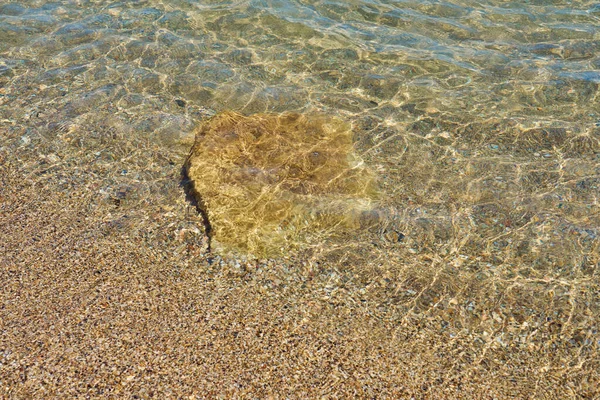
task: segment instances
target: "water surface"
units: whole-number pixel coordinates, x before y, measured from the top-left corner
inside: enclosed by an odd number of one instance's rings
[[[446,339],[473,349],[480,361],[488,351],[499,351],[505,357],[571,371],[597,364],[599,301],[598,294],[600,194],[600,7],[592,1],[452,1],[192,0],[9,2],[0,2],[0,152],[21,163],[25,179],[38,179],[51,190],[86,191],[96,194],[89,209],[108,203],[136,209],[153,202],[166,205],[182,201],[183,191],[172,184],[191,145],[193,126],[220,111],[231,110],[248,115],[260,112],[299,112],[329,114],[352,124],[355,150],[378,177],[382,198],[377,210],[378,227],[338,240],[309,242],[297,259],[324,264],[325,269],[365,283],[383,281],[377,296],[382,312],[401,326],[411,320],[432,321]],[[496,357],[489,365],[511,364]]]

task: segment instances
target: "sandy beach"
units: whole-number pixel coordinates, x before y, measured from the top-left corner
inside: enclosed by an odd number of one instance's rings
[[[88,188],[101,187],[108,177],[83,157],[51,162],[40,153],[44,144],[26,147],[19,141],[23,131],[16,126],[4,140],[0,160],[0,241],[1,245],[0,272],[0,393],[3,398],[309,398],[566,398],[576,393],[594,396],[598,377],[597,357],[577,351],[577,344],[560,346],[560,330],[546,323],[520,347],[503,345],[499,340],[482,341],[487,331],[514,326],[515,331],[527,328],[513,318],[499,325],[500,313],[485,303],[487,294],[476,290],[484,308],[473,315],[455,306],[473,295],[466,288],[448,287],[459,278],[420,276],[432,285],[408,302],[393,282],[409,274],[380,265],[371,269],[346,267],[345,271],[319,259],[243,260],[208,255],[201,218],[186,200],[180,182],[179,160],[149,167],[145,171],[160,171],[161,179],[138,182],[137,193],[105,197]],[[437,284],[455,292],[455,299],[445,309],[430,306],[438,300],[428,297],[427,289],[436,289]],[[478,337],[464,328],[471,324],[481,329]],[[429,257],[421,256],[422,266],[436,261]],[[152,149],[134,146],[141,155]],[[461,283],[475,285],[478,279],[472,278]],[[573,364],[574,354],[585,363]],[[456,335],[448,335],[448,324]],[[18,145],[7,146],[7,139]]]
[[[311,398],[412,399],[592,399],[600,397],[600,176],[600,43],[598,39],[598,6],[588,2],[435,2],[282,0],[278,1],[90,1],[0,0],[0,399],[109,398],[120,399]],[[230,119],[252,121],[260,114],[278,129],[234,131],[228,124],[199,146],[190,166],[198,180],[211,174],[219,179],[198,182],[197,190],[213,195],[206,212],[213,215],[215,243],[209,243],[206,221],[190,198],[182,172],[199,124],[228,110]],[[286,185],[267,202],[261,182],[271,183],[284,178]],[[318,113],[323,128],[293,122]],[[260,220],[244,211],[257,203],[269,218]],[[249,146],[261,135],[276,135],[269,145]],[[351,176],[331,192],[331,181],[341,176]],[[217,244],[218,239],[239,246],[237,253]]]

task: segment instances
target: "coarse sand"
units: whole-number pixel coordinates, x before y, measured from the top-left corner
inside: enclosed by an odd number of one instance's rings
[[[314,257],[292,256],[275,260],[252,260],[207,254],[202,219],[186,199],[180,183],[181,159],[163,159],[151,147],[131,144],[140,158],[160,163],[160,179],[138,177],[137,183],[115,185],[110,195],[99,195],[111,172],[85,152],[58,160],[40,140],[38,148],[18,142],[22,132],[16,127],[6,134],[0,157],[0,398],[69,398],[429,398],[433,399],[496,398],[594,398],[599,369],[597,356],[580,354],[581,364],[573,363],[578,349],[551,345],[558,342],[551,330],[540,329],[529,344],[518,348],[480,339],[495,326],[493,317],[479,317],[474,323],[479,329],[442,330],[444,322],[431,306],[419,308],[427,291],[409,301],[401,301],[391,282],[404,277],[382,265],[361,269],[347,261],[336,263]],[[469,317],[459,310],[443,317],[453,327],[469,327]],[[423,282],[450,282],[442,276],[423,276]],[[468,288],[454,292],[458,302],[467,297]],[[148,161],[142,170],[156,172],[158,167]]]

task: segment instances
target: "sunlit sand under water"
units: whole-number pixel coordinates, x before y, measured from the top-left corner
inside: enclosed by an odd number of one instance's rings
[[[21,1],[0,0],[0,398],[87,397],[214,397],[505,398],[597,398],[600,381],[600,202],[600,46],[598,5],[588,1],[468,2],[282,0],[278,1]],[[247,161],[237,156],[246,140],[208,135],[195,143],[195,129],[223,118],[251,125],[258,114],[267,124],[294,115],[340,145],[315,142],[298,129],[290,146],[277,146],[287,135],[279,132],[265,148],[280,157],[291,152],[306,178],[295,181],[293,168],[284,173],[256,148]],[[181,171],[193,146],[198,153],[197,193],[214,233],[187,197]],[[266,224],[241,210],[254,199],[269,212]],[[357,180],[329,187],[334,171],[350,171]],[[243,199],[234,204],[218,190],[225,188]],[[260,203],[263,191],[277,201]],[[241,219],[248,229],[229,228]],[[306,147],[323,145],[316,156]]]

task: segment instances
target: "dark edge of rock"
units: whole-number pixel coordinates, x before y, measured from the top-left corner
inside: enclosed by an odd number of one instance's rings
[[[208,243],[207,247],[207,251],[209,255],[212,253],[212,232],[213,234],[212,226],[210,222],[206,203],[203,201],[202,197],[195,188],[193,183],[189,177],[188,171],[189,161],[189,157],[187,158],[181,170],[181,178],[180,185],[183,189],[186,195],[186,200],[195,207],[197,211],[202,217]],[[210,257],[209,262],[211,261],[212,257]]]

